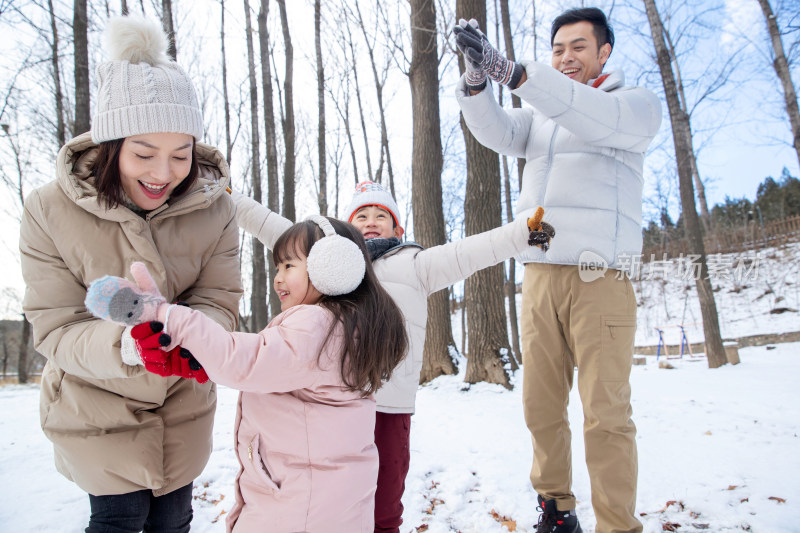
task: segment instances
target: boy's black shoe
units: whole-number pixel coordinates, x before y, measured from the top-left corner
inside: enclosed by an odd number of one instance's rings
[[[539,494],[538,499],[539,505],[537,509],[541,512],[538,523],[535,527],[536,533],[583,533],[574,510],[566,511],[557,511],[556,500],[544,500]]]

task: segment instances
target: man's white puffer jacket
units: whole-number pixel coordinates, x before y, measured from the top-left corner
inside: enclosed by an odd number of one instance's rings
[[[496,102],[490,89],[469,97],[463,77],[456,89],[456,96],[469,129],[479,142],[500,154],[526,159],[522,185],[516,211],[518,218],[528,218],[537,206],[545,207],[545,220],[556,228],[557,234],[547,254],[536,248],[530,248],[518,256],[519,261],[577,265],[582,253],[588,251],[600,255],[611,268],[619,268],[626,258],[640,254],[642,245],[642,209],[643,163],[646,150],[659,128],[662,119],[660,102],[654,93],[642,87],[624,87],[624,73],[616,71],[598,79],[599,87],[578,83],[549,66],[534,62],[522,62],[528,79],[513,92],[529,105],[519,109],[503,110]]]

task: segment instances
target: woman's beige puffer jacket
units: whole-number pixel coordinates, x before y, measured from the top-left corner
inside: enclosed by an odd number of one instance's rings
[[[188,484],[203,471],[211,451],[216,389],[212,382],[203,383],[176,377],[164,378],[148,372],[142,367],[123,364],[119,349],[123,327],[91,317],[84,305],[87,284],[105,275],[130,277],[129,268],[132,261],[144,261],[167,301],[184,301],[231,331],[236,328],[239,302],[242,292],[238,252],[238,233],[232,200],[225,191],[230,176],[224,157],[213,147],[197,143],[201,174],[192,190],[142,217],[122,205],[108,211],[98,203],[94,180],[87,171],[98,151],[88,132],[71,140],[57,155],[57,179],[35,190],[26,197],[20,235],[21,264],[26,287],[23,309],[33,327],[34,347],[48,359],[42,378],[40,415],[43,430],[54,445],[57,470],[92,495],[110,495],[149,489],[157,496]]]

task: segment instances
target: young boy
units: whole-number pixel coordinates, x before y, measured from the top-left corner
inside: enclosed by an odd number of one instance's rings
[[[410,459],[410,418],[413,413],[423,360],[428,296],[470,276],[477,271],[499,263],[518,254],[530,246],[529,240],[546,244],[553,235],[552,228],[543,223],[544,231],[531,231],[523,218],[498,228],[454,242],[426,249],[415,243],[400,241],[404,231],[399,222],[399,210],[394,198],[379,184],[366,180],[358,184],[346,213],[347,219],[364,234],[378,280],[395,301],[404,315],[409,341],[409,352],[394,371],[391,378],[376,392],[377,411],[375,427],[375,442],[379,455],[379,470],[375,503],[375,533],[399,533],[403,509],[401,501]],[[248,197],[234,193],[239,227],[257,237],[269,250],[280,235],[292,223]]]

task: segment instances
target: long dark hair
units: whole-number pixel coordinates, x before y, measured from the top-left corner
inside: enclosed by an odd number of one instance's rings
[[[108,209],[112,209],[121,204],[124,197],[119,168],[119,158],[124,138],[99,143],[98,148],[98,153],[92,168],[92,173],[95,177],[95,186],[98,194],[97,201]],[[190,189],[196,181],[199,173],[196,144],[193,140],[192,151],[192,159],[189,173],[183,180],[172,192],[170,197],[179,197]]]
[[[408,349],[408,339],[405,327],[405,320],[399,308],[378,281],[371,264],[362,234],[351,224],[326,216],[338,234],[356,243],[362,252],[366,265],[365,275],[360,285],[351,293],[335,296],[323,296],[318,304],[331,312],[335,319],[327,333],[323,347],[327,344],[338,324],[342,324],[343,336],[343,347],[341,357],[341,377],[348,390],[361,391],[363,396],[368,396],[379,389],[383,381],[390,379],[393,370],[405,356]],[[313,220],[296,223],[280,236],[273,247],[273,259],[276,265],[292,258],[307,257],[313,244],[325,236],[321,229]]]

